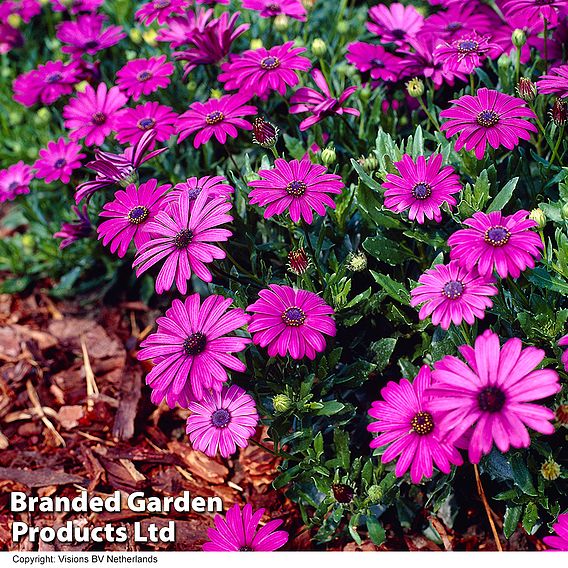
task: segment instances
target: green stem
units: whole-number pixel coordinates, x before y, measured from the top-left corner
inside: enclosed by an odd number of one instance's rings
[[[300,462],[301,460],[297,457],[283,451],[275,452],[277,451],[272,450],[260,442],[251,438],[248,440],[254,445],[264,450],[272,455],[284,458],[293,461]]]
[[[316,269],[320,283],[323,289],[325,281],[323,273],[320,267],[318,258],[317,257],[316,252],[313,246],[309,237],[309,234],[306,222],[302,218],[301,222],[302,228],[305,236],[306,244],[311,254],[313,259],[314,265]]]
[[[429,111],[424,103],[422,99],[422,97],[420,97],[417,99],[422,109],[425,113],[430,122],[432,123],[435,128],[439,131],[440,129],[439,123],[437,121]]]
[[[470,75],[470,93],[473,97],[475,94],[475,87],[474,76],[472,72]]]
[[[555,160],[561,143],[563,139],[564,133],[564,126],[563,124],[560,128],[558,137],[555,145],[553,151],[550,161],[550,164],[554,163]]]
[[[516,52],[517,57],[516,58],[516,81],[517,85],[519,84],[520,76],[521,53],[521,48],[517,48]]]

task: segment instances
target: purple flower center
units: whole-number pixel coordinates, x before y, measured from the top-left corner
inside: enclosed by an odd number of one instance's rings
[[[294,306],[293,307],[287,308],[281,316],[284,323],[288,326],[294,327],[298,327],[304,324],[306,316],[303,310],[298,307]]]
[[[149,117],[141,119],[137,124],[137,125],[140,130],[144,130],[144,131],[152,129],[155,125],[156,123],[155,119],[154,119],[150,117]]]
[[[214,427],[219,428],[223,428],[227,427],[231,420],[231,415],[229,411],[225,409],[218,409],[212,413],[211,418],[211,423]]]
[[[171,2],[171,0],[155,0],[153,3],[153,7],[156,9],[161,9],[165,8],[169,6]]]
[[[142,205],[138,205],[130,210],[127,217],[130,224],[139,225],[147,219],[149,215],[149,209]]]
[[[268,70],[273,70],[279,67],[280,65],[280,60],[276,57],[271,56],[267,56],[261,60],[260,65],[263,69]]]
[[[289,183],[285,188],[286,192],[291,196],[298,197],[304,195],[307,189],[307,185],[302,181],[298,180],[294,180]]]
[[[281,8],[279,4],[275,3],[271,3],[266,6],[266,9],[271,12],[276,14],[280,12],[281,10]]]
[[[458,42],[457,47],[459,53],[463,54],[467,54],[476,52],[479,46],[478,42],[471,40],[463,40]]]
[[[152,73],[148,70],[144,70],[137,74],[136,79],[140,82],[144,82],[150,80],[152,77]]]
[[[464,290],[464,285],[459,281],[449,281],[444,285],[443,290],[443,294],[449,299],[454,300],[460,297]]]
[[[385,66],[385,65],[384,61],[378,58],[375,58],[371,60],[371,62],[375,67],[380,68],[384,68]]]
[[[54,168],[63,168],[66,164],[67,163],[65,159],[63,158],[59,158],[53,163]]]
[[[420,200],[424,200],[432,195],[432,188],[429,183],[424,182],[420,182],[415,184],[411,191],[412,196],[416,199]]]
[[[207,342],[206,337],[203,333],[197,332],[190,335],[184,340],[183,345],[183,349],[185,353],[189,356],[193,356],[198,354],[204,351]]]
[[[45,81],[45,82],[50,84],[58,82],[62,79],[62,74],[58,72],[53,72],[46,76]]]
[[[551,5],[555,4],[556,0],[534,0],[537,5]]]
[[[492,110],[484,110],[477,115],[476,120],[477,124],[481,126],[486,128],[491,127],[495,125],[499,122],[500,118],[496,112]]]
[[[191,242],[193,237],[193,232],[188,229],[184,229],[175,235],[174,240],[174,245],[176,248],[181,250],[187,248]]]
[[[455,21],[457,22],[452,22],[448,23],[446,27],[446,31],[450,32],[454,32],[462,28],[463,26],[464,25],[460,22],[459,22]]]
[[[406,35],[406,33],[404,30],[400,29],[393,29],[391,32],[391,34],[394,38],[399,40],[403,39]]]
[[[498,225],[488,229],[485,233],[484,237],[484,241],[489,244],[495,247],[501,247],[507,244],[511,235],[511,233],[503,226]]]
[[[216,110],[208,114],[207,115],[205,120],[208,125],[214,125],[224,120],[225,116],[224,115],[221,111]]]
[[[478,406],[483,411],[492,413],[499,412],[504,406],[506,399],[505,395],[502,390],[496,387],[487,387],[478,393]]]
[[[14,181],[9,184],[8,189],[10,191],[14,191],[18,188],[20,184],[16,181]]]
[[[102,125],[106,122],[107,118],[105,114],[101,112],[95,112],[92,116],[92,121],[94,124],[99,126]]]
[[[199,196],[202,191],[201,187],[198,186],[194,188],[190,188],[187,193],[187,196],[189,200],[195,200]]]
[[[84,44],[84,48],[87,50],[91,50],[97,48],[98,46],[99,45],[97,40],[90,40]]]
[[[421,436],[425,436],[432,432],[434,428],[434,422],[431,414],[427,412],[421,411],[415,415],[411,421],[412,430],[416,433]]]
[[[240,546],[239,551],[249,552],[254,550],[250,547],[246,545]]]

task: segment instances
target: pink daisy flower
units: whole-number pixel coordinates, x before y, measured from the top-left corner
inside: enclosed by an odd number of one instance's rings
[[[566,371],[568,372],[568,349],[566,349],[563,353],[561,359],[562,362]],[[568,347],[568,334],[564,336],[558,341],[558,345],[561,347]]]
[[[482,335],[477,337],[474,348],[464,345],[459,348],[465,363],[456,357],[448,355],[436,363],[433,373],[433,385],[429,390],[431,408],[440,414],[440,429],[447,434],[449,442],[458,440],[472,428],[468,451],[471,463],[478,463],[482,455],[490,453],[494,443],[501,452],[507,452],[511,447],[520,448],[530,446],[530,437],[526,427],[547,435],[554,433],[554,427],[550,422],[554,417],[554,411],[531,402],[556,394],[561,389],[557,373],[550,369],[535,370],[546,354],[543,350],[532,347],[522,348],[522,342],[516,338],[509,339],[501,349],[498,335],[487,329]]]
[[[489,213],[477,212],[463,223],[471,228],[456,231],[448,238],[448,244],[451,248],[450,255],[451,259],[456,259],[464,266],[471,270],[476,265],[481,276],[489,276],[495,269],[501,278],[505,278],[509,275],[517,279],[526,268],[534,268],[536,259],[540,259],[544,246],[540,237],[536,232],[528,230],[538,224],[534,221],[527,218],[529,212],[522,210],[510,216],[505,216],[499,211]]]
[[[306,71],[310,69],[311,63],[308,59],[299,55],[307,50],[303,48],[293,48],[294,42],[288,42],[284,45],[272,47],[268,50],[264,48],[246,51],[238,56],[234,56],[231,61],[221,65],[222,72],[217,79],[225,84],[225,90],[238,90],[246,93],[250,96],[256,95],[263,98],[272,91],[276,91],[281,95],[285,94],[287,86],[293,87],[297,85],[299,80],[296,70]]]
[[[394,3],[389,6],[382,4],[370,8],[368,14],[372,22],[367,23],[367,28],[373,33],[380,37],[383,43],[387,43],[391,42],[401,45],[407,40],[416,36],[423,26],[424,18],[412,5],[406,6],[399,3]]]
[[[110,245],[110,252],[117,253],[120,258],[124,257],[132,240],[137,250],[151,239],[146,227],[154,220],[156,215],[161,209],[165,193],[171,188],[170,184],[158,186],[156,179],[151,179],[145,183],[142,183],[137,190],[136,184],[131,184],[124,190],[120,190],[115,193],[114,200],[105,204],[99,216],[107,219],[98,226],[97,232],[104,246]]]
[[[67,141],[62,137],[55,141],[48,142],[47,147],[39,150],[39,157],[33,166],[37,170],[35,177],[41,179],[45,179],[45,183],[49,183],[58,180],[65,184],[69,183],[73,171],[81,167],[81,160],[85,158],[86,154],[81,153],[82,147],[81,145],[71,141]]]
[[[117,85],[130,97],[137,101],[142,95],[146,96],[156,91],[161,88],[166,88],[170,83],[170,77],[174,71],[174,64],[170,62],[166,62],[166,54],[158,57],[152,57],[148,59],[137,59],[130,61],[117,72]]]
[[[388,463],[398,458],[395,470],[396,477],[401,477],[410,469],[411,481],[416,484],[421,483],[422,478],[432,478],[434,464],[443,474],[450,474],[451,465],[461,465],[463,461],[459,452],[453,445],[442,440],[442,435],[437,417],[432,410],[426,391],[431,385],[431,372],[428,366],[423,365],[412,383],[403,378],[399,383],[391,381],[381,390],[382,400],[373,402],[368,414],[377,420],[370,423],[367,428],[369,432],[382,432],[379,436],[373,439],[370,444],[370,448],[380,448],[388,445],[381,457],[382,463]]]
[[[552,526],[557,535],[548,536],[543,538],[543,542],[551,549],[558,551],[568,551],[568,513],[565,513],[558,516],[557,522]]]
[[[550,74],[546,74],[540,77],[536,83],[539,91],[542,94],[553,94],[562,98],[568,97],[568,65],[561,65],[551,70]]]
[[[28,194],[30,190],[29,186],[34,177],[33,171],[31,166],[26,165],[23,161],[19,161],[6,169],[0,170],[0,203],[15,199],[16,196],[21,195]]]
[[[160,294],[170,289],[175,280],[177,289],[184,295],[187,291],[187,284],[193,273],[205,282],[212,282],[212,275],[205,265],[216,259],[223,259],[226,255],[225,251],[209,243],[225,241],[233,234],[229,230],[218,228],[222,224],[232,221],[233,217],[227,214],[233,205],[224,198],[208,199],[207,193],[201,193],[190,209],[188,200],[180,199],[179,203],[167,210],[159,212],[153,221],[147,224],[147,231],[151,233],[153,238],[139,248],[133,264],[137,277],[155,264],[165,259],[156,279],[156,292]]]
[[[78,93],[63,110],[63,116],[65,120],[65,127],[71,131],[69,135],[72,140],[85,139],[85,144],[89,146],[94,145],[101,146],[109,133],[117,128],[120,115],[117,111],[123,107],[128,99],[117,87],[112,87],[109,91],[105,83],[100,83],[96,91],[91,85],[87,85],[84,92]]]
[[[397,213],[409,210],[409,219],[418,221],[422,225],[426,218],[440,222],[442,218],[441,209],[442,204],[446,203],[451,207],[458,203],[452,194],[458,193],[462,188],[459,177],[451,166],[442,167],[442,154],[431,155],[427,161],[424,156],[418,156],[415,163],[409,155],[404,154],[401,161],[394,163],[401,175],[393,174],[387,174],[386,181],[383,185],[386,190],[384,203],[385,207]]]
[[[153,0],[143,5],[135,14],[136,19],[148,26],[155,20],[161,25],[166,23],[169,17],[184,14],[190,3],[185,0]]]
[[[550,24],[555,25],[558,21],[558,12],[568,10],[568,0],[506,0],[502,6],[502,10],[507,18],[514,17],[518,17],[523,19],[528,22],[541,18],[546,19]]]
[[[153,149],[155,142],[163,142],[168,140],[175,132],[175,125],[178,115],[168,106],[161,105],[157,102],[148,102],[133,108],[126,109],[121,113],[119,122],[118,122],[116,139],[122,144],[124,143],[135,144],[140,141],[145,132],[152,130],[156,132],[156,136],[148,148]]]
[[[260,16],[264,18],[271,18],[282,14],[301,21],[306,21],[306,11],[300,0],[243,0],[243,8],[260,12]]]
[[[0,23],[0,53],[7,53],[16,48],[23,46],[24,42],[23,36],[19,30],[6,23]]]
[[[53,12],[68,12],[74,15],[85,12],[94,12],[104,4],[104,0],[50,0]]]
[[[201,302],[198,294],[192,294],[183,301],[176,299],[163,317],[157,319],[158,330],[141,343],[141,348],[136,357],[140,360],[153,359],[156,364],[146,378],[146,383],[162,397],[158,400],[153,395],[153,401],[159,403],[164,396],[168,405],[173,408],[178,401],[184,406],[192,400],[202,400],[209,388],[220,392],[224,383],[228,380],[227,369],[239,372],[245,371],[246,367],[233,353],[241,352],[250,341],[247,337],[229,335],[245,325],[249,318],[242,309],[228,309],[234,300],[217,295],[210,295]]]
[[[66,44],[61,49],[63,53],[68,53],[78,57],[82,56],[85,53],[92,55],[103,49],[110,47],[116,44],[126,36],[121,26],[111,26],[104,28],[103,25],[106,20],[106,16],[98,14],[86,14],[78,16],[76,21],[64,21],[57,25],[57,31],[56,36],[62,43]]]
[[[335,336],[336,332],[335,322],[331,316],[335,311],[316,294],[308,291],[280,285],[272,284],[259,292],[259,299],[248,307],[246,311],[255,312],[247,329],[253,334],[253,343],[264,348],[268,346],[268,354],[272,357],[279,355],[284,358],[288,354],[294,359],[301,359],[307,357],[312,360],[316,358],[316,353],[324,351],[327,346],[323,335]]]
[[[455,39],[449,43],[445,41],[438,45],[434,51],[434,62],[441,62],[444,67],[452,71],[457,71],[466,74],[471,74],[476,67],[481,67],[489,52],[493,50],[499,53],[502,51],[501,47],[494,43],[489,43],[489,36],[482,37],[475,32],[470,32]]]
[[[464,320],[472,326],[476,318],[483,319],[486,309],[492,307],[493,303],[490,297],[498,294],[494,277],[480,277],[476,269],[470,271],[462,266],[455,260],[446,265],[437,265],[420,276],[419,285],[411,291],[411,306],[415,307],[423,303],[419,313],[420,320],[424,320],[431,315],[433,325],[440,325],[444,329],[448,329],[451,323],[457,326]]]
[[[226,178],[222,176],[206,176],[201,178],[193,177],[186,180],[186,182],[180,183],[175,186],[173,191],[166,196],[164,203],[167,204],[174,203],[181,199],[189,200],[190,208],[202,192],[206,193],[209,199],[213,199],[221,197],[228,199],[233,192],[234,194],[234,188],[228,184]]]
[[[327,173],[327,169],[323,166],[318,164],[312,164],[309,159],[287,161],[277,157],[274,163],[275,168],[267,170],[261,170],[257,173],[262,179],[249,182],[250,186],[254,188],[249,194],[250,203],[259,205],[263,207],[268,205],[264,213],[266,219],[288,210],[293,221],[297,224],[302,218],[310,225],[313,219],[313,210],[323,217],[326,212],[325,205],[335,210],[335,203],[328,193],[335,194],[341,194],[344,185],[339,175]]]
[[[81,210],[76,206],[70,207],[77,217],[72,222],[63,222],[59,231],[54,234],[53,237],[63,239],[58,247],[62,250],[77,241],[77,240],[91,237],[92,227],[87,211],[87,205],[84,205]]]
[[[480,88],[475,96],[465,95],[459,99],[451,101],[456,105],[441,112],[439,116],[450,119],[441,125],[441,130],[446,132],[447,139],[459,133],[455,146],[457,152],[463,147],[468,151],[474,149],[477,159],[482,160],[488,142],[495,149],[503,146],[512,151],[519,143],[519,139],[528,140],[531,132],[537,132],[537,127],[526,119],[537,117],[532,110],[528,108],[523,100],[497,91],[484,88]]]
[[[349,45],[346,59],[360,71],[364,73],[370,71],[371,78],[375,80],[394,81],[398,79],[403,66],[403,62],[400,58],[393,55],[386,51],[382,46],[370,44],[362,42],[356,42]]]
[[[313,115],[305,119],[300,123],[300,130],[304,131],[329,116],[336,115],[349,114],[359,116],[360,112],[356,109],[344,106],[344,104],[353,94],[357,90],[356,86],[349,87],[343,91],[338,98],[333,97],[323,73],[318,69],[314,69],[311,74],[312,78],[321,91],[321,93],[313,89],[305,87],[298,89],[290,99],[291,105],[289,112],[293,114],[307,112],[311,112]]]
[[[14,80],[13,87],[14,93],[13,100],[25,106],[30,107],[39,102],[45,105],[50,105],[63,96],[70,94],[74,91],[74,85],[80,81],[80,70],[77,61],[66,64],[61,61],[48,61],[44,64],[39,66],[35,69],[19,76]]]
[[[491,16],[491,11],[486,11],[484,5],[476,2],[464,5],[461,1],[460,4],[450,6],[447,11],[440,11],[427,17],[424,21],[424,24],[420,31],[420,36],[431,35],[438,39],[449,41],[456,39],[465,33],[466,34],[474,31],[481,34],[486,34],[493,31],[495,22]]]
[[[261,552],[274,551],[282,547],[288,540],[288,532],[281,530],[275,530],[282,524],[282,520],[271,520],[259,529],[258,525],[266,509],[261,508],[254,513],[250,504],[246,504],[241,512],[239,504],[234,504],[227,512],[224,520],[219,514],[214,517],[215,528],[210,528],[207,532],[210,541],[203,544],[203,551],[231,552],[236,551],[257,551]]]
[[[213,135],[223,145],[226,141],[228,136],[236,138],[238,134],[237,128],[251,130],[252,126],[243,116],[253,115],[257,113],[256,107],[245,104],[251,96],[238,93],[233,95],[225,95],[218,99],[212,98],[205,102],[195,102],[190,105],[189,110],[179,116],[176,123],[176,130],[179,135],[178,144],[197,131],[193,144],[195,148],[209,141]]]
[[[173,17],[168,19],[166,26],[159,29],[157,34],[156,41],[169,43],[171,48],[177,48],[183,45],[191,42],[191,38],[194,32],[203,29],[212,15],[212,10],[199,10],[197,13],[190,11],[185,12],[184,15]]]
[[[233,385],[228,388],[224,387],[221,391],[203,391],[203,397],[198,401],[190,402],[188,407],[191,413],[187,420],[186,431],[194,448],[213,458],[219,452],[226,459],[236,452],[237,446],[244,449],[248,444],[248,439],[254,435],[259,419],[253,398],[238,386]]]

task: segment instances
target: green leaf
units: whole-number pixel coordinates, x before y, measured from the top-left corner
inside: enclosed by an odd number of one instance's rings
[[[353,515],[350,520],[348,528],[349,532],[353,539],[358,545],[362,545],[362,540],[360,536],[357,531],[357,525],[359,517],[359,515]]]
[[[314,441],[314,449],[316,453],[316,457],[319,458],[324,452],[324,444],[322,432],[321,431],[315,436]]]
[[[373,361],[377,366],[377,370],[380,372],[386,368],[389,362],[395,348],[397,340],[396,338],[384,338],[370,344],[370,348],[374,355]]]
[[[410,305],[410,295],[408,291],[404,286],[404,285],[396,281],[386,274],[380,274],[371,270],[371,273],[376,282],[380,285],[389,296],[395,300],[405,305]]]
[[[382,188],[381,184],[372,178],[365,172],[363,168],[355,159],[351,159],[351,162],[361,181],[363,182],[371,189],[382,193]]]
[[[503,527],[503,531],[506,538],[509,539],[516,529],[520,520],[523,508],[522,506],[507,506],[504,517]]]
[[[518,182],[519,178],[515,177],[510,180],[499,192],[491,202],[486,212],[501,211],[511,198]]]
[[[316,415],[321,416],[330,416],[338,413],[342,411],[345,407],[345,405],[339,402],[335,401],[330,401],[322,403],[321,407],[316,413]]]
[[[533,501],[527,504],[522,520],[523,527],[527,532],[530,535],[534,534],[538,528],[540,524],[538,522],[539,518],[537,505]]]
[[[340,462],[342,467],[347,470],[349,469],[350,463],[349,436],[348,433],[340,429],[334,429],[334,437],[335,451]]]
[[[367,238],[363,243],[363,248],[370,254],[379,260],[387,263],[393,266],[399,265],[406,260],[412,257],[409,253],[405,251],[399,246],[397,242],[391,240],[380,234],[376,236]]]
[[[510,458],[510,462],[514,483],[526,494],[532,496],[537,496],[537,492],[533,484],[531,475],[527,467],[525,458],[520,454],[515,454]]]
[[[272,484],[275,490],[283,488],[285,486],[301,472],[301,468],[299,464],[293,466],[275,479]]]
[[[550,275],[544,267],[537,267],[526,275],[527,280],[532,283],[541,288],[552,290],[564,294],[568,294],[568,283]]]
[[[367,519],[367,527],[369,536],[373,543],[379,546],[385,542],[386,538],[386,534],[384,528],[380,522],[375,518],[370,515]]]

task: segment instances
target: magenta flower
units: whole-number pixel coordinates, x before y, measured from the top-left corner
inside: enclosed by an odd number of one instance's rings
[[[6,169],[0,170],[0,203],[14,199],[19,195],[29,194],[30,190],[29,186],[34,176],[33,171],[31,166],[26,165],[23,161],[19,161]]]
[[[358,110],[353,108],[343,106],[349,97],[357,90],[356,86],[349,87],[343,91],[338,98],[334,98],[323,74],[319,69],[314,69],[311,74],[314,81],[320,89],[322,93],[310,88],[303,87],[297,90],[291,98],[290,101],[292,105],[289,112],[293,114],[305,112],[311,112],[313,115],[303,120],[300,125],[300,130],[304,131],[329,116],[336,115],[341,115],[345,113],[357,116],[360,114]]]
[[[156,179],[151,179],[145,183],[142,183],[137,190],[135,183],[127,186],[125,190],[120,190],[115,193],[114,200],[105,204],[99,216],[107,219],[98,226],[97,231],[104,246],[110,245],[110,252],[117,253],[120,258],[124,257],[132,240],[137,250],[152,238],[146,228],[155,218],[156,214],[160,211],[165,193],[171,188],[170,184],[158,186]]]
[[[312,223],[314,211],[323,216],[326,212],[325,205],[335,210],[335,203],[328,193],[340,194],[344,185],[339,175],[327,173],[327,169],[323,166],[318,164],[312,164],[309,159],[287,161],[277,158],[273,169],[259,171],[260,180],[251,181],[249,185],[254,188],[249,194],[250,203],[259,205],[263,207],[268,205],[264,213],[265,219],[288,210],[293,221],[297,224],[302,217],[308,224]]]
[[[213,10],[199,10],[198,12],[188,11],[181,16],[169,18],[165,27],[159,29],[157,34],[156,41],[169,43],[171,48],[176,48],[191,42],[191,38],[194,32],[203,29],[213,14]]]
[[[251,96],[256,95],[263,98],[272,91],[276,91],[281,95],[285,94],[287,86],[293,87],[297,85],[299,80],[296,70],[307,71],[311,66],[310,60],[298,54],[305,52],[306,48],[293,48],[294,42],[288,42],[281,46],[276,46],[269,49],[261,48],[254,50],[249,50],[232,58],[230,62],[221,64],[222,73],[218,76],[218,80],[225,83],[225,90],[238,90]]]
[[[174,281],[178,290],[184,295],[187,291],[187,284],[193,273],[205,282],[212,282],[212,275],[205,265],[216,259],[223,259],[226,255],[225,251],[209,243],[225,241],[233,234],[229,230],[218,228],[222,224],[232,221],[233,217],[227,214],[233,205],[224,198],[208,199],[207,193],[201,193],[190,209],[188,200],[180,199],[179,203],[166,211],[159,212],[153,221],[147,224],[147,231],[153,234],[151,239],[139,249],[133,264],[137,277],[155,264],[165,259],[156,280],[156,292],[160,294],[170,289]]]
[[[476,2],[468,4],[461,2],[459,4],[455,3],[449,7],[446,11],[440,11],[427,17],[424,21],[424,24],[420,31],[420,37],[431,35],[439,40],[451,41],[473,31],[483,35],[493,32],[495,28],[495,23],[490,10],[484,10],[485,6]]]
[[[207,21],[213,14],[213,10],[208,10],[204,15],[199,25],[188,39],[191,44],[189,49],[173,53],[175,58],[187,62],[184,67],[184,79],[197,65],[217,64],[227,57],[234,41],[241,35],[249,29],[250,25],[245,23],[235,28],[240,13],[236,12],[232,15],[225,11],[219,18]]]
[[[509,275],[517,279],[526,268],[534,268],[536,259],[541,257],[541,251],[544,247],[540,236],[529,229],[538,225],[534,220],[527,219],[528,211],[521,210],[510,216],[504,216],[498,211],[489,213],[477,212],[463,223],[471,228],[456,231],[448,238],[448,244],[451,249],[450,255],[451,259],[456,259],[464,266],[471,270],[476,265],[481,276],[489,276],[495,269],[501,278],[505,278]]]
[[[502,51],[501,47],[494,43],[489,43],[489,36],[480,36],[475,32],[471,32],[454,39],[449,43],[445,41],[438,45],[434,51],[434,60],[436,63],[441,62],[444,68],[466,74],[471,74],[476,67],[481,67],[489,52],[493,50],[500,52]]]
[[[65,127],[71,130],[69,135],[72,140],[84,139],[87,146],[95,145],[100,146],[104,143],[106,136],[118,127],[118,119],[120,115],[117,111],[123,107],[127,101],[127,97],[116,87],[112,87],[109,91],[105,83],[100,83],[96,90],[90,85],[86,86],[84,92],[78,93],[76,97],[70,100],[68,105],[63,110],[63,116],[65,120]]]
[[[228,335],[245,325],[249,319],[242,309],[228,309],[233,300],[217,295],[210,295],[201,304],[199,294],[192,294],[183,301],[175,299],[163,317],[157,318],[158,330],[141,343],[141,348],[136,357],[140,360],[153,359],[156,364],[146,378],[146,382],[154,391],[152,399],[157,405],[165,397],[167,404],[173,408],[178,401],[184,408],[193,400],[203,400],[208,388],[220,392],[224,383],[228,380],[227,369],[242,372],[246,370],[245,366],[233,353],[241,352],[250,341],[247,337]]]
[[[178,144],[193,133],[197,132],[193,144],[195,148],[209,141],[213,135],[223,145],[226,141],[228,136],[236,138],[238,134],[237,128],[248,130],[252,130],[252,125],[242,117],[258,113],[256,107],[246,104],[251,96],[238,93],[233,95],[225,95],[218,99],[212,98],[205,102],[195,102],[190,105],[189,110],[179,116],[176,123],[176,130],[179,135]]]
[[[288,532],[281,530],[275,530],[282,524],[282,520],[272,520],[258,529],[259,523],[264,513],[264,508],[260,509],[254,513],[250,504],[246,504],[241,512],[239,504],[235,504],[227,511],[225,521],[219,514],[214,517],[215,529],[210,528],[207,532],[210,542],[204,543],[203,550],[223,552],[228,551],[258,551],[263,552],[274,551],[282,547],[288,540]]]
[[[166,23],[169,17],[184,14],[190,3],[185,0],[153,0],[143,5],[135,14],[136,19],[148,26],[155,20],[161,25]]]
[[[403,67],[403,62],[400,58],[393,55],[386,51],[382,46],[370,44],[362,42],[356,42],[349,45],[346,59],[360,71],[364,73],[370,71],[371,78],[375,80],[394,81],[398,79]]]
[[[543,538],[543,542],[551,549],[558,551],[568,551],[568,513],[565,513],[558,516],[557,522],[552,526],[557,535],[548,536]]]
[[[31,19],[41,13],[41,5],[39,0],[9,0],[2,2],[2,8],[6,9],[6,16],[13,14],[19,15],[25,23],[29,23]],[[0,10],[0,21],[3,15]]]
[[[76,21],[64,21],[57,25],[57,31],[56,36],[62,43],[66,44],[61,49],[63,53],[68,53],[78,57],[82,56],[85,53],[92,55],[103,49],[110,47],[116,44],[126,36],[121,26],[111,26],[104,28],[103,25],[106,20],[106,16],[98,14],[86,14],[78,16]]]
[[[168,106],[161,105],[157,102],[148,102],[133,108],[125,109],[121,114],[118,122],[116,138],[120,144],[126,143],[135,144],[140,141],[145,132],[152,130],[156,132],[156,136],[150,145],[149,149],[153,148],[156,141],[161,142],[167,141],[175,132],[175,125],[178,115]]]
[[[561,359],[562,362],[566,371],[568,372],[568,349],[566,349],[563,353]],[[558,345],[562,347],[568,347],[568,334],[564,336],[558,341]]]
[[[77,61],[66,64],[61,61],[48,61],[44,64],[39,66],[35,69],[19,76],[14,80],[13,87],[14,93],[13,100],[25,106],[30,107],[39,102],[45,105],[50,105],[63,96],[70,94],[74,91],[74,85],[80,81],[80,70]]]
[[[334,314],[333,309],[328,305],[315,293],[282,285],[270,284],[268,289],[264,289],[259,292],[259,299],[248,307],[246,311],[255,312],[248,327],[249,332],[253,334],[253,343],[264,348],[268,346],[268,354],[272,357],[279,355],[284,358],[288,354],[294,359],[301,359],[307,357],[313,360],[318,352],[323,352],[327,346],[323,335],[335,336],[336,332],[335,322],[330,316]]]
[[[0,54],[10,52],[12,49],[21,47],[24,43],[24,39],[23,36],[19,30],[6,23],[0,23]]]
[[[37,170],[35,177],[39,179],[45,179],[45,183],[49,183],[58,180],[65,184],[69,183],[73,171],[81,167],[81,160],[85,158],[86,154],[81,153],[82,146],[74,142],[67,141],[62,137],[55,141],[48,142],[47,147],[39,150],[39,157],[33,166]]]
[[[512,151],[519,143],[519,138],[527,141],[530,137],[530,132],[537,132],[537,127],[526,119],[536,117],[535,113],[527,107],[524,100],[496,91],[484,88],[480,88],[475,96],[465,95],[459,99],[451,101],[456,105],[441,112],[439,116],[450,119],[441,125],[441,130],[446,132],[447,139],[459,133],[455,146],[457,152],[463,147],[468,151],[474,149],[477,159],[482,160],[488,142],[496,150],[500,145]]]
[[[399,3],[394,3],[389,6],[382,4],[373,7],[369,9],[369,18],[373,21],[366,24],[367,28],[381,39],[383,43],[387,43],[391,42],[401,45],[407,40],[416,36],[423,26],[424,18],[412,5],[406,6]]]
[[[234,194],[234,188],[228,184],[226,178],[219,176],[206,176],[201,178],[193,177],[186,180],[186,182],[180,183],[175,186],[173,191],[168,194],[164,200],[164,204],[169,204],[174,203],[181,199],[186,199],[189,203],[191,208],[196,200],[202,192],[207,194],[208,199],[213,199],[221,197],[228,199],[233,192]]]
[[[556,25],[558,18],[558,11],[566,11],[568,8],[568,0],[506,0],[502,6],[502,10],[507,18],[514,17],[522,18],[526,23],[541,18],[545,18],[551,25]]]
[[[431,315],[433,325],[440,325],[444,329],[448,329],[451,323],[457,326],[464,320],[472,326],[476,318],[483,319],[486,309],[492,307],[493,303],[490,297],[498,294],[493,276],[483,277],[479,275],[476,269],[469,270],[462,266],[455,260],[446,265],[437,265],[420,276],[418,286],[411,291],[411,306],[415,307],[423,303],[419,313],[420,320],[424,320]]]
[[[401,175],[387,174],[386,181],[383,185],[386,190],[384,203],[385,207],[397,213],[409,210],[409,219],[418,221],[422,225],[426,218],[440,222],[442,218],[441,207],[444,202],[451,207],[458,203],[452,194],[458,193],[462,188],[459,177],[451,166],[441,167],[443,158],[441,154],[431,155],[427,162],[424,156],[418,156],[415,163],[408,154],[404,154],[401,161],[394,163]]]
[[[152,57],[148,59],[137,59],[130,61],[117,72],[117,85],[130,97],[137,101],[142,95],[146,96],[156,91],[161,88],[166,88],[170,83],[170,77],[174,71],[174,64],[170,62],[166,62],[166,55],[158,57]]]
[[[237,446],[244,449],[248,444],[248,439],[254,435],[259,419],[253,398],[238,386],[233,385],[220,391],[204,391],[202,400],[190,402],[188,407],[191,413],[187,420],[186,432],[189,436],[193,448],[203,452],[213,458],[218,452],[226,459],[236,452]]]
[[[243,0],[243,8],[260,12],[260,16],[264,18],[271,18],[282,14],[301,21],[306,21],[306,11],[300,0]]]
[[[541,94],[553,94],[559,97],[564,98],[568,97],[568,65],[561,65],[551,70],[550,74],[546,74],[540,77],[536,84],[537,84],[538,90]]]
[[[64,249],[78,240],[89,237],[92,231],[92,226],[87,211],[87,205],[84,205],[81,211],[77,206],[72,206],[72,209],[76,216],[76,219],[70,222],[63,222],[59,231],[54,234],[53,237],[63,239],[59,246],[60,249]]]
[[[417,484],[424,478],[428,479],[432,477],[434,464],[444,474],[450,473],[452,465],[461,465],[463,461],[459,452],[453,445],[442,440],[442,435],[436,414],[432,410],[429,398],[426,393],[431,384],[431,372],[428,366],[423,365],[412,383],[403,378],[399,383],[391,381],[381,389],[382,400],[373,402],[368,414],[377,420],[369,424],[367,428],[369,432],[382,432],[379,436],[373,439],[370,444],[370,448],[380,448],[388,445],[381,458],[382,463],[388,463],[398,458],[395,470],[396,477],[401,477],[410,469],[411,481]]]
[[[550,369],[535,370],[546,354],[543,350],[532,347],[522,348],[522,342],[516,338],[509,339],[501,349],[498,335],[487,329],[475,342],[475,348],[465,345],[459,347],[465,363],[456,357],[448,355],[436,363],[433,373],[433,385],[429,390],[431,408],[440,414],[440,427],[450,442],[457,440],[472,429],[468,452],[471,463],[478,463],[482,455],[490,453],[494,443],[501,452],[507,452],[511,447],[520,448],[530,446],[530,438],[527,427],[547,435],[554,433],[554,427],[550,422],[554,417],[554,411],[531,402],[555,394],[561,390],[557,373]]]
[[[74,15],[85,12],[93,13],[104,4],[104,0],[50,0],[53,12],[68,12]]]

